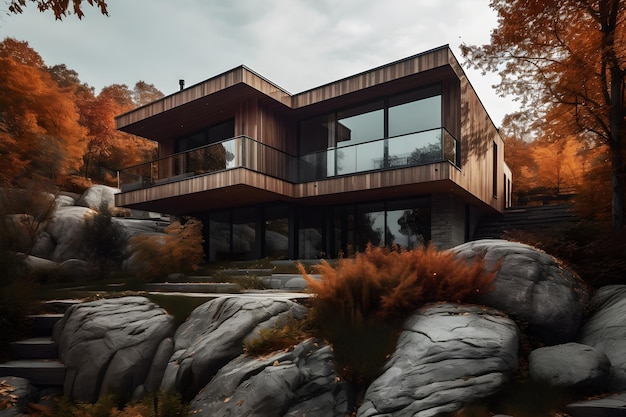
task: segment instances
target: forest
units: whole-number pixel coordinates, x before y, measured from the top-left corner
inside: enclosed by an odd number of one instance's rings
[[[151,84],[139,80],[132,88],[122,84],[115,84],[104,87],[98,94],[88,83],[81,81],[77,72],[69,68],[65,64],[47,65],[38,53],[25,42],[6,37],[0,44],[0,115],[0,154],[3,160],[0,166],[0,185],[27,188],[29,183],[34,182],[48,188],[61,188],[68,191],[81,191],[92,183],[100,183],[117,186],[116,170],[151,159],[156,156],[156,146],[154,142],[115,130],[115,116],[162,97],[162,93]]]

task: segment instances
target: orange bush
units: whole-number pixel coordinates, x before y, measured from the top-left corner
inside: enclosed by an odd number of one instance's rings
[[[314,301],[316,308],[327,306],[332,308],[338,314],[355,322],[372,318],[385,319],[405,316],[413,312],[426,302],[441,301],[464,302],[472,301],[473,297],[488,290],[496,272],[485,271],[484,261],[480,260],[471,264],[455,258],[452,252],[438,251],[432,246],[424,247],[409,251],[398,248],[382,248],[369,245],[364,253],[357,253],[354,258],[340,260],[335,268],[323,260],[314,270],[321,275],[321,280],[315,279],[300,266],[300,272],[305,276],[310,290],[315,296]]]
[[[320,335],[333,345],[336,360],[346,378],[358,384],[365,384],[378,375],[387,357],[393,351],[402,322],[424,303],[437,301],[472,302],[475,296],[490,289],[495,273],[486,270],[483,259],[470,263],[457,259],[452,252],[437,251],[433,246],[411,250],[376,247],[369,245],[364,253],[357,253],[354,258],[341,259],[335,267],[324,261],[313,269],[322,276],[319,280],[306,273],[303,267],[298,266],[313,294],[311,314],[313,323]]]

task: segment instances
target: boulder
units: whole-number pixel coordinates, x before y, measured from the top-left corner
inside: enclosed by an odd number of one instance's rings
[[[50,258],[57,262],[61,262],[71,258],[80,259],[82,250],[80,238],[86,221],[86,216],[96,214],[94,210],[83,207],[71,206],[73,207],[64,207],[57,209],[46,227],[46,231],[55,244],[55,248]]]
[[[0,378],[0,417],[11,417],[24,415],[27,407],[30,402],[36,400],[37,391],[30,383],[27,379],[9,376]]]
[[[420,309],[405,322],[397,343],[396,350],[385,365],[383,373],[367,389],[363,402],[358,410],[357,417],[383,416],[387,417],[412,416],[431,416],[454,411],[466,404],[496,393],[510,381],[517,371],[518,328],[513,321],[498,311],[480,306],[441,303],[427,305]]]
[[[590,316],[582,327],[578,341],[583,344],[591,346],[605,353],[611,361],[611,375],[608,388],[614,392],[626,391],[626,320],[626,285],[610,285],[597,290],[590,302]]]
[[[25,257],[25,265],[30,274],[41,277],[44,276],[49,276],[56,273],[58,271],[59,265],[58,263],[45,259],[30,255]]]
[[[55,199],[57,209],[58,208],[72,206],[76,205],[76,200],[72,197],[68,195],[57,195]]]
[[[587,392],[591,393],[603,391],[606,387],[609,379],[611,363],[608,357],[602,352],[592,347],[576,343],[539,348],[531,352],[529,356],[529,375],[533,380],[548,384],[550,386],[564,388],[571,388],[581,392]]]
[[[58,270],[59,276],[63,278],[63,280],[76,282],[92,280],[98,278],[98,271],[89,262],[79,259],[69,259],[60,263]]]
[[[225,364],[243,353],[243,344],[245,339],[256,337],[260,330],[292,318],[303,318],[306,313],[306,308],[292,301],[279,298],[273,299],[269,296],[263,298],[248,296],[221,297],[210,301],[196,308],[185,322],[177,330],[174,339],[175,352],[170,359],[161,388],[166,389],[175,389],[183,394],[185,398],[193,398]]]
[[[158,234],[164,233],[165,228],[170,224],[162,221],[149,220],[131,219],[129,218],[113,217],[111,221],[121,226],[129,238],[136,235],[157,233]]]
[[[479,297],[478,302],[505,312],[515,319],[521,320],[528,325],[527,332],[549,345],[566,343],[573,341],[582,323],[589,296],[584,283],[572,272],[559,263],[555,258],[528,245],[502,240],[481,240],[466,243],[451,249],[458,258],[470,261],[483,255],[488,269],[498,268],[491,291]]]
[[[56,246],[56,244],[52,238],[49,233],[44,230],[37,235],[34,242],[31,254],[37,257],[47,259],[52,259]]]
[[[348,406],[346,385],[337,375],[334,370],[332,349],[321,340],[310,339],[299,344],[289,351],[276,353],[258,358],[242,355],[222,367],[210,383],[201,390],[191,403],[191,412],[194,416],[207,417],[221,415],[253,415],[258,417],[301,416],[348,416]]]
[[[163,341],[172,335],[174,328],[173,319],[164,310],[143,297],[124,297],[83,303],[71,306],[60,321],[55,325],[53,338],[58,345],[59,357],[67,368],[64,386],[64,394],[70,398],[80,401],[95,402],[101,394],[110,391],[123,396],[132,394],[146,379],[152,369],[163,369],[168,358],[161,354],[162,364],[156,364],[155,359]]]
[[[115,208],[115,194],[121,191],[117,188],[111,187],[104,185],[93,185],[84,192],[76,202],[76,205],[89,208],[98,211],[102,204],[106,204],[109,209]]]

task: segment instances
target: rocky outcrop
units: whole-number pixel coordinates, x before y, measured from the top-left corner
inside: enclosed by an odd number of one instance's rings
[[[589,295],[582,281],[573,273],[558,263],[555,258],[528,245],[500,240],[479,240],[461,245],[451,249],[459,258],[470,261],[483,255],[489,269],[498,268],[492,291],[479,298],[478,302],[505,312],[515,319],[521,320],[528,324],[528,334],[540,338],[545,344],[560,344],[573,341],[582,323]]]
[[[347,387],[335,373],[331,348],[320,340],[310,339],[295,346],[293,350],[259,358],[242,355],[225,365],[191,402],[191,415],[203,417],[210,417],[220,415],[244,416],[251,415],[258,417],[305,416],[342,417],[348,415]]]
[[[385,366],[383,374],[370,385],[357,415],[361,417],[431,416],[456,410],[465,404],[495,393],[512,378],[517,370],[518,329],[515,323],[498,311],[478,306],[441,303],[428,305],[419,310],[405,322],[396,349]]]
[[[590,304],[591,315],[582,327],[578,342],[591,346],[606,354],[611,362],[611,375],[608,388],[614,392],[626,391],[626,320],[626,285],[612,285],[598,289],[592,298]]]
[[[111,187],[104,185],[93,185],[84,192],[76,202],[76,205],[93,209],[94,210],[99,210],[104,205],[111,209],[115,207],[115,194],[121,191],[117,188]]]
[[[144,383],[150,375],[150,381],[159,380],[161,375],[151,375],[163,370],[168,358],[163,354],[157,355],[163,341],[172,335],[174,330],[173,319],[161,308],[142,297],[125,297],[114,299],[108,299],[78,304],[69,308],[64,317],[55,327],[53,338],[58,345],[60,358],[67,368],[64,386],[64,394],[74,400],[93,402],[103,393],[111,390],[121,395],[130,395]],[[159,358],[163,363],[155,363],[155,358]],[[152,389],[157,384],[152,383]]]
[[[569,388],[581,392],[593,393],[602,391],[607,387],[611,368],[611,363],[608,357],[602,352],[592,347],[576,343],[539,348],[531,352],[528,359],[529,363],[529,375],[535,381],[545,383],[552,387]]]
[[[193,398],[211,379],[222,367],[242,353],[244,340],[256,337],[261,329],[270,327],[290,318],[303,318],[308,309],[294,302],[283,299],[272,299],[270,294],[262,298],[249,296],[223,297],[212,300],[196,308],[176,332],[174,339],[174,354],[170,359],[162,384],[163,389],[175,389],[183,394],[187,398]]]
[[[97,214],[94,210],[84,207],[70,206],[58,208],[46,227],[46,234],[41,238],[49,241],[43,242],[36,242],[33,254],[36,256],[50,259],[56,262],[62,262],[69,259],[81,258],[81,240],[80,238],[84,228],[86,216]],[[44,253],[44,249],[39,248],[53,249],[51,253]]]

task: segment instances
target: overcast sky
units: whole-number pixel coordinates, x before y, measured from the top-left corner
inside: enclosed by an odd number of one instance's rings
[[[185,79],[187,87],[243,64],[291,93],[297,93],[446,44],[450,46],[459,61],[464,62],[458,47],[461,43],[482,44],[489,42],[489,34],[496,24],[496,15],[488,6],[489,0],[204,0],[108,0],[109,17],[101,16],[96,10],[86,5],[86,17],[79,21],[73,14],[59,23],[51,13],[39,13],[31,3],[22,15],[7,15],[7,0],[0,0],[0,38],[12,37],[29,43],[42,57],[47,65],[64,64],[78,72],[81,80],[99,90],[109,84],[126,84],[132,87],[139,79],[153,84],[166,95],[178,91],[178,79]],[[495,76],[484,76],[465,67],[465,71],[496,125],[500,125],[503,116],[516,108],[511,97],[500,98],[490,86],[498,81]]]

